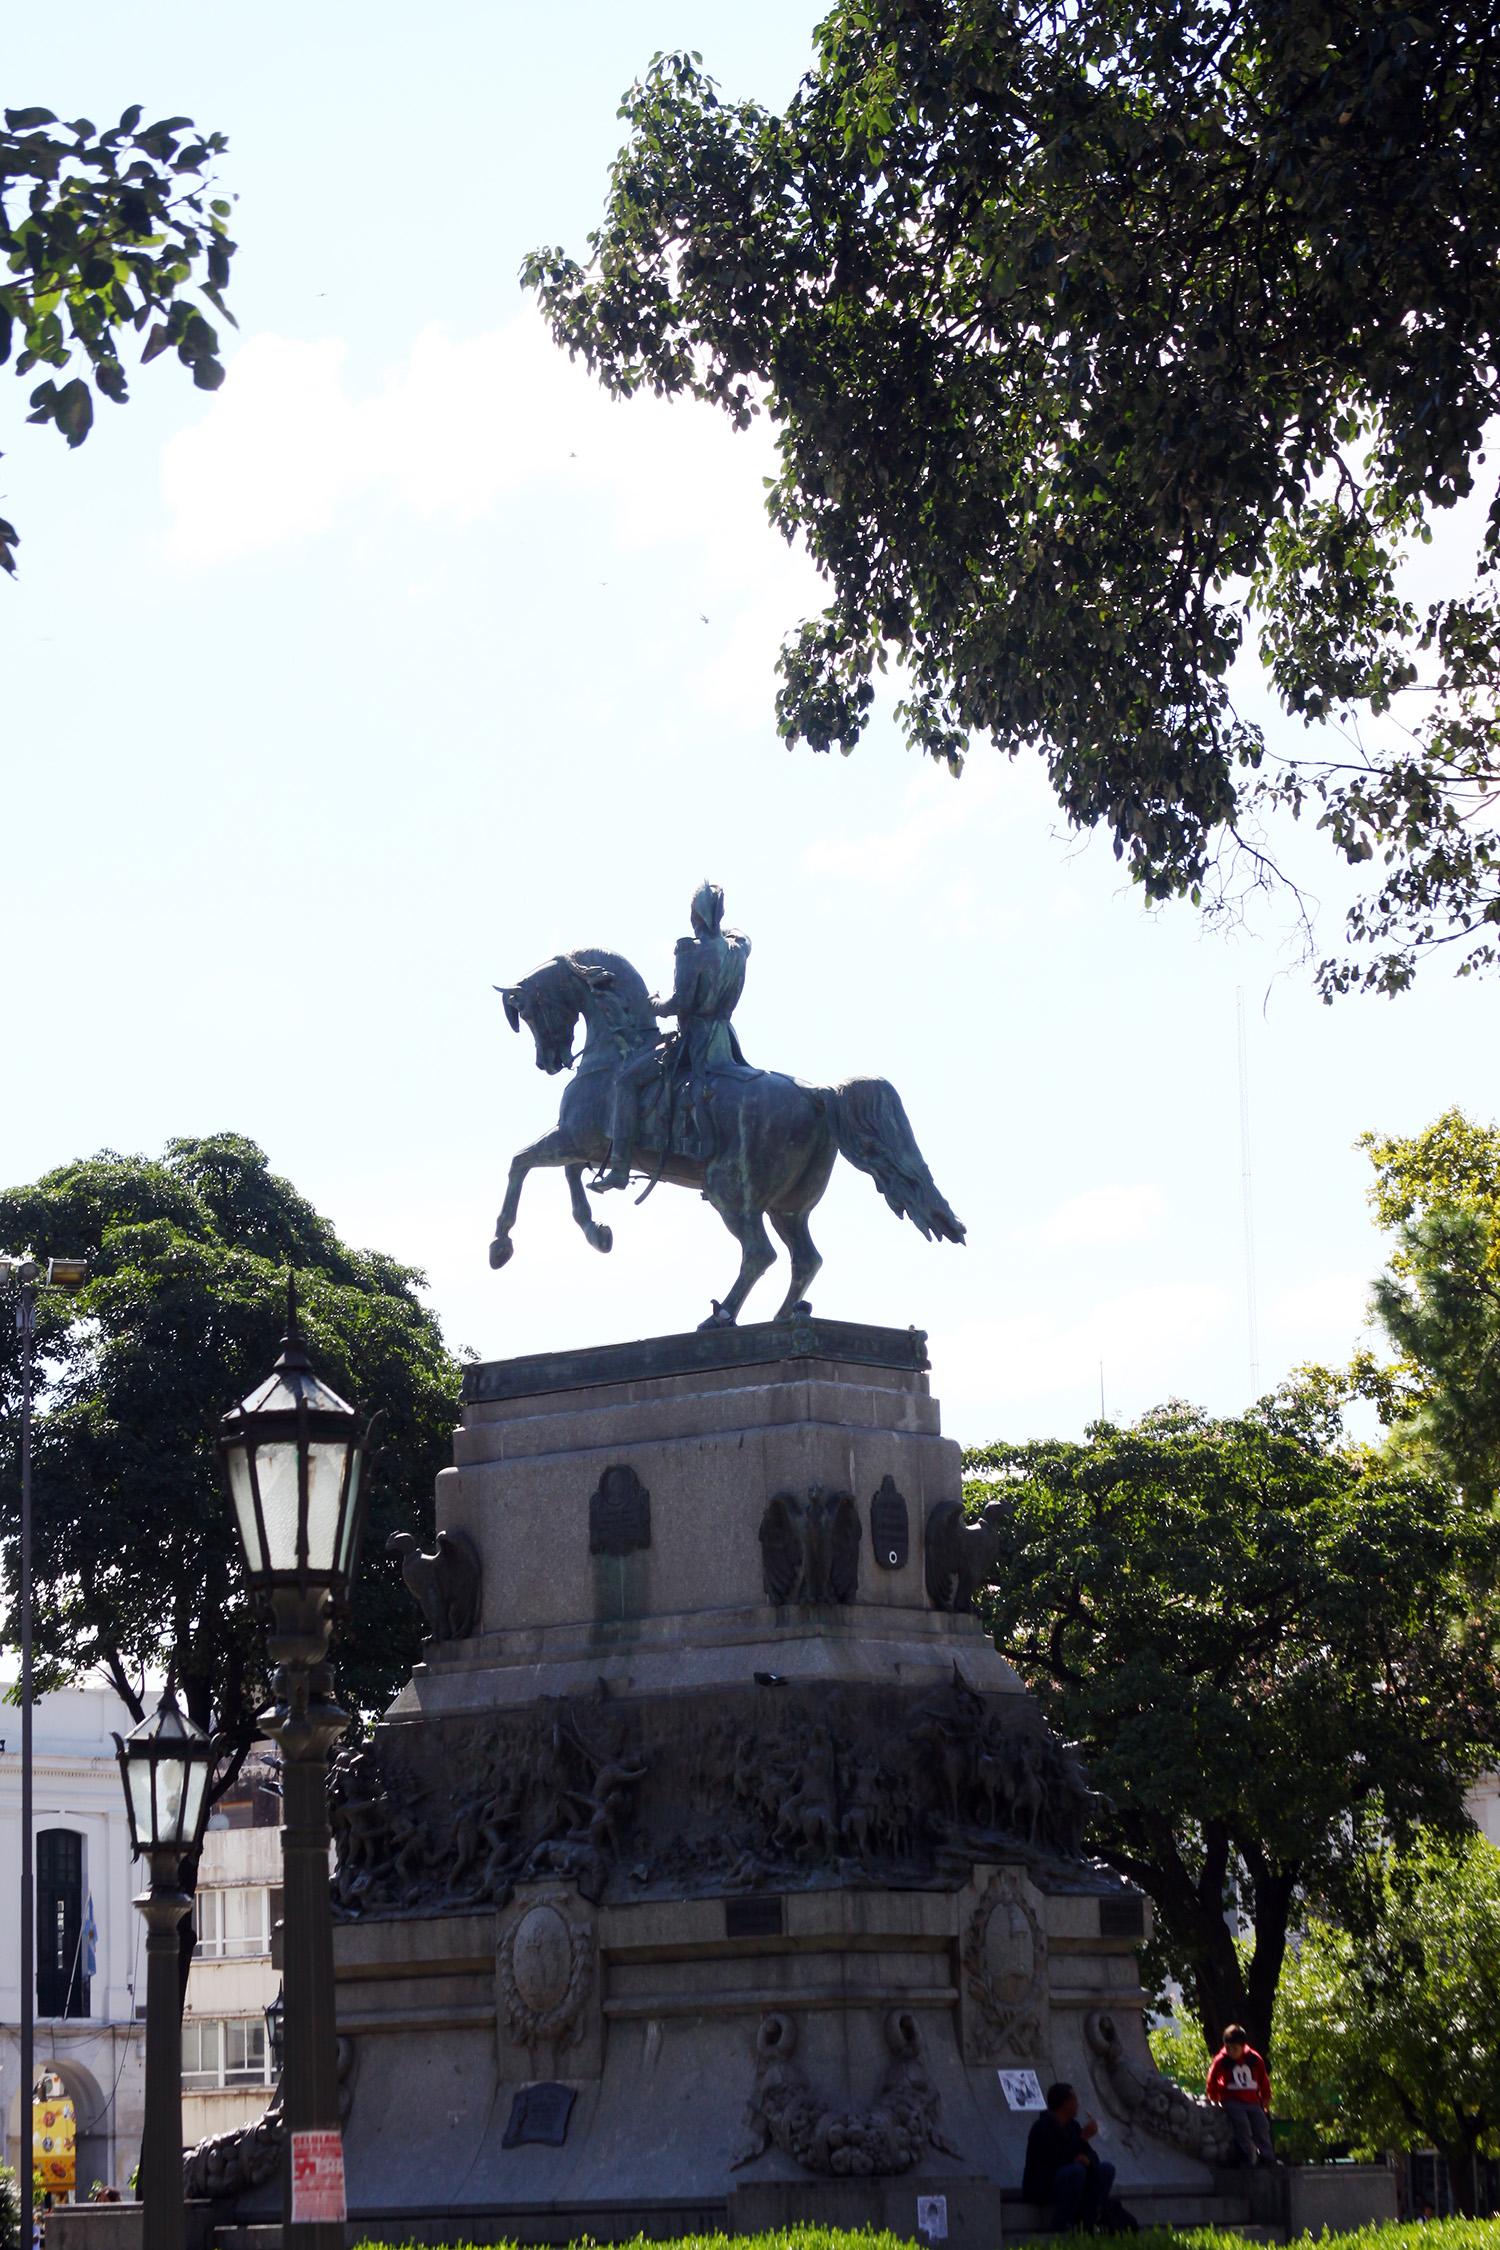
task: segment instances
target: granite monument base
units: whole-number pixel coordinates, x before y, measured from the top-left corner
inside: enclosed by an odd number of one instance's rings
[[[1222,2122],[1154,2074],[1145,2043],[1137,1952],[1147,1926],[1142,1898],[1081,1855],[1087,1782],[968,1608],[994,1554],[997,1526],[962,1517],[958,1446],[942,1436],[920,1334],[803,1320],[469,1368],[453,1467],[438,1480],[439,1553],[406,1573],[440,1633],[368,1746],[343,1757],[333,1782],[338,2019],[345,2056],[351,2238],[597,2240],[828,2217],[993,2250],[1003,2195],[1017,2196],[1036,2085],[1067,2077],[1099,2116],[1122,2196],[1161,2215],[1231,2212],[1213,2185]]]

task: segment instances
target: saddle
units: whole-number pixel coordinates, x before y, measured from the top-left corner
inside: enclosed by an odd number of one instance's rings
[[[638,1142],[643,1149],[706,1163],[717,1153],[719,1141],[715,1117],[715,1092],[720,1086],[749,1082],[765,1074],[760,1070],[744,1064],[729,1064],[694,1078],[680,1068],[677,1050],[669,1045],[662,1049],[657,1068],[641,1090],[638,1107]]]

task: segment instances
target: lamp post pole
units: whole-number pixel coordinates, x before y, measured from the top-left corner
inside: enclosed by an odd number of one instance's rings
[[[30,1259],[17,1269],[20,1284],[16,1318],[21,1341],[22,1381],[19,1564],[21,1748],[20,1995],[20,2135],[18,2153],[20,2204],[20,2250],[32,2250],[34,2227],[32,2096],[34,2073],[35,1957],[34,1915],[35,1905],[33,1826],[32,1480],[31,1459],[36,1285],[40,1271]]]
[[[207,1814],[208,1788],[217,1744],[180,1711],[169,1685],[156,1711],[125,1738],[115,1737],[134,1855],[148,1861],[149,1882],[134,1902],[147,1924],[147,1994],[145,2111],[139,2182],[143,2214],[143,2250],[184,2250],[181,2058],[180,1925],[191,1903],[181,1884],[183,1857],[199,1847]]]
[[[275,1706],[262,1723],[282,1753],[284,1785],[282,1966],[285,2022],[281,2091],[286,2136],[285,2235],[288,2250],[342,2250],[344,2228],[339,2221],[293,2221],[293,2167],[298,2135],[340,2130],[329,1872],[330,1831],[327,1806],[328,1752],[347,1726],[347,1714],[335,1703],[327,1654],[331,1623],[329,1593],[320,1587],[300,1592],[278,1588],[272,1595],[274,1624],[267,1648],[275,1668]]]
[[[50,1259],[45,1270],[37,1257],[0,1255],[0,1272],[14,1276],[18,1286],[16,1325],[21,1343],[21,1382],[19,1559],[17,1601],[20,1617],[21,1800],[20,1935],[20,2126],[18,2159],[21,2250],[31,2250],[34,2226],[32,2103],[34,2076],[35,1971],[35,1894],[33,1824],[32,1437],[36,1294],[44,1279],[58,1287],[77,1288],[87,1276],[84,1260]]]
[[[181,1855],[176,1850],[149,1852],[149,1886],[134,1900],[146,1923],[147,1999],[144,2124],[138,2194],[143,2205],[144,2250],[184,2250],[180,1976],[180,1925],[192,1902],[181,1887]]]

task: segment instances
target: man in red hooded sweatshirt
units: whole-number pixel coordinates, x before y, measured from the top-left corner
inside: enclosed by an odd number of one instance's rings
[[[1276,2163],[1268,2116],[1272,2090],[1264,2058],[1249,2045],[1247,2033],[1242,2025],[1232,2024],[1225,2029],[1222,2047],[1211,2063],[1206,2085],[1206,2100],[1222,2106],[1232,2130],[1239,2158],[1248,2165]]]

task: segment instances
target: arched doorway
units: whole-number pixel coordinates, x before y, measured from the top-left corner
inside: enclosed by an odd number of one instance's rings
[[[75,2194],[84,2199],[94,2179],[111,2182],[112,2119],[110,2113],[110,2090],[101,2086],[92,2071],[74,2061],[50,2055],[38,2055],[36,2066],[37,2078],[49,2071],[61,2079],[66,2093],[74,2105],[77,2123],[77,2165]],[[18,2166],[30,2127],[23,2110],[22,2091],[18,2088],[7,2109],[6,2159],[13,2167]]]

